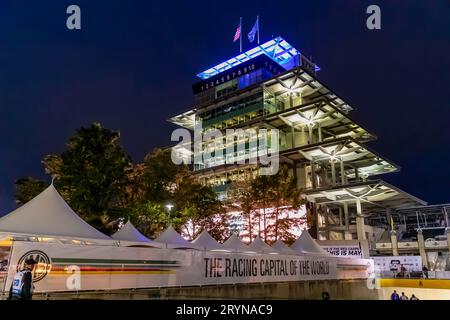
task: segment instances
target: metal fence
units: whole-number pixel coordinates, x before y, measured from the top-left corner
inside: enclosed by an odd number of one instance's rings
[[[380,277],[383,278],[402,278],[421,279],[419,278],[426,279],[450,279],[450,271],[429,271],[425,272],[421,271],[407,271],[403,272],[391,271],[384,271],[380,273]]]

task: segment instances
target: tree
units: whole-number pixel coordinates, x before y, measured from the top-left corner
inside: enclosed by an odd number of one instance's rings
[[[236,211],[241,212],[246,228],[247,229],[244,235],[249,237],[249,241],[251,242],[253,238],[254,228],[254,219],[255,202],[254,193],[252,189],[252,178],[249,174],[248,176],[241,180],[233,181],[227,193],[227,204],[228,210]]]
[[[225,213],[222,202],[218,200],[217,195],[209,186],[203,185],[196,181],[191,175],[185,177],[178,183],[174,195],[175,208],[178,208],[179,216],[179,222],[188,237],[192,240],[196,238],[200,234],[202,230],[206,230],[211,231],[220,227],[223,222],[223,220],[219,217]]]
[[[262,175],[258,175],[252,182],[251,187],[252,193],[256,203],[258,211],[258,218],[259,236],[263,238],[266,242],[268,238],[268,224],[267,210],[270,209],[274,201],[274,197],[273,190],[272,186],[274,182],[274,176]],[[261,236],[261,222],[262,224],[262,234]],[[262,214],[260,213],[262,209]]]
[[[174,188],[177,182],[189,175],[189,170],[186,165],[175,165],[171,159],[171,149],[166,149],[154,148],[152,152],[146,155],[144,159],[142,175],[140,181],[144,199],[150,201],[165,201],[171,198],[173,194]]]
[[[74,210],[81,214],[84,219],[98,228],[104,231],[110,228],[115,218],[121,216],[127,209],[127,195],[126,188],[128,184],[128,172],[132,169],[130,157],[124,151],[119,144],[120,133],[104,128],[97,122],[87,128],[83,127],[77,130],[75,135],[71,137],[67,145],[67,150],[60,155],[50,155],[45,157],[43,161],[47,172],[52,175],[58,188]]]
[[[168,226],[169,216],[167,209],[160,203],[152,201],[145,201],[143,202],[134,203],[134,204],[129,217],[137,229],[149,237],[155,238],[157,236]]]
[[[215,234],[223,225],[223,219],[219,216],[222,212],[222,204],[218,199],[211,187],[200,184],[185,165],[175,165],[171,159],[171,149],[162,149],[156,148],[146,156],[139,174],[134,179],[137,186],[133,190],[135,202],[133,210],[134,220],[141,227],[141,231],[151,237],[155,237],[170,224],[177,230],[191,239],[195,238],[203,229],[212,230]],[[169,203],[173,205],[170,215],[166,207]]]
[[[240,211],[246,223],[247,233],[250,237],[251,242],[255,229],[255,224],[258,228],[257,233],[267,242],[271,242],[281,239],[290,242],[295,239],[295,231],[299,229],[305,223],[305,218],[300,218],[294,214],[305,202],[301,198],[301,191],[297,186],[297,182],[294,176],[290,174],[289,168],[283,164],[276,175],[260,175],[252,179],[234,182],[228,193],[228,207],[234,210]]]
[[[38,180],[31,177],[22,178],[15,181],[16,190],[15,197],[17,205],[22,205],[28,202],[39,194],[43,191],[48,187],[48,183],[44,181]]]
[[[292,232],[294,228],[297,229],[304,224],[305,219],[294,218],[290,216],[293,210],[298,210],[305,202],[301,197],[301,191],[297,186],[297,181],[295,176],[291,175],[287,166],[283,164],[280,168],[278,173],[270,178],[271,180],[271,193],[269,194],[272,198],[274,224],[269,227],[274,240],[277,240],[281,237],[285,241],[289,242],[295,240],[295,236]]]

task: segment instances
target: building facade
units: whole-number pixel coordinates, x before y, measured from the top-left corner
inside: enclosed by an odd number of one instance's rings
[[[213,131],[225,133],[231,130],[250,130],[276,132],[276,140],[268,139],[264,146],[272,154],[276,154],[280,163],[289,166],[292,174],[296,176],[298,184],[314,212],[317,238],[321,240],[347,240],[356,239],[375,243],[383,231],[370,217],[374,214],[383,216],[386,221],[391,221],[391,213],[396,209],[425,205],[425,202],[381,180],[381,175],[399,171],[398,166],[366,145],[370,141],[375,140],[376,136],[353,120],[350,114],[355,109],[318,79],[319,66],[303,55],[282,37],[277,37],[225,61],[198,74],[199,81],[193,85],[196,106],[172,118],[168,121],[203,135]],[[211,185],[221,197],[225,197],[230,184],[246,175],[259,175],[264,166],[258,159],[254,160],[262,146],[252,140],[258,140],[258,136],[236,134],[230,139],[225,137],[220,144],[204,141],[197,146],[200,155],[213,153],[214,157],[203,158],[193,163],[193,174],[203,183]],[[189,145],[183,151],[189,159],[196,152]]]

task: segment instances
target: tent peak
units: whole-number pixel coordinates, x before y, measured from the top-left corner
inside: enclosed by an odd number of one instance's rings
[[[317,243],[315,239],[312,238],[307,229],[303,230],[299,238],[292,244],[290,248],[296,251],[296,252],[308,254],[325,255],[329,256],[329,253],[325,250]]]
[[[148,243],[153,242],[153,241],[149,239],[135,228],[133,224],[128,220],[118,231],[111,236],[113,239],[121,241],[125,241],[144,242]]]
[[[15,210],[0,218],[0,232],[7,233],[30,235],[34,236],[45,235],[60,238],[86,239],[111,240],[111,238],[97,230],[86,222],[76,213],[71,209],[56,189],[52,183],[45,190],[29,201]]]

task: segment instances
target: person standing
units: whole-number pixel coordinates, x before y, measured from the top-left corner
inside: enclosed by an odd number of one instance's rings
[[[420,300],[413,294],[412,294],[410,300]]]
[[[427,279],[428,279],[429,275],[428,274],[428,268],[424,265],[422,269],[423,273],[423,277]]]
[[[322,294],[322,299],[325,300],[330,300],[330,295],[326,289],[324,287]]]
[[[13,279],[9,294],[9,300],[31,300],[33,295],[32,272],[36,264],[36,260],[29,258],[24,262],[24,267],[21,271],[17,272]]]
[[[400,300],[409,300],[409,299],[405,294],[403,291],[400,298]]]
[[[394,301],[400,300],[400,298],[397,292],[396,291],[395,289],[391,295],[391,300],[396,300]]]

